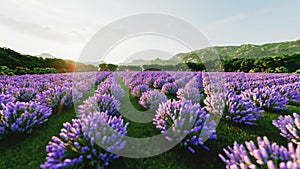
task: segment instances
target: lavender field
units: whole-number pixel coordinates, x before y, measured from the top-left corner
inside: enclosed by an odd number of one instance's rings
[[[300,167],[300,74],[268,73],[189,72],[137,71],[128,72],[124,71],[99,72],[52,74],[38,75],[0,76],[0,168],[160,168],[225,168],[229,169],[264,168],[296,169]],[[154,157],[140,158],[130,158],[111,153],[121,151],[128,148],[125,136],[141,138],[154,136],[162,133],[166,141],[176,141],[181,142],[170,150]],[[149,123],[140,123],[131,121],[129,117],[133,116],[137,117],[146,112],[153,113],[153,117]],[[99,141],[107,146],[109,152],[98,145],[94,141]],[[193,121],[191,128],[185,127]],[[113,130],[114,134],[108,133]]]

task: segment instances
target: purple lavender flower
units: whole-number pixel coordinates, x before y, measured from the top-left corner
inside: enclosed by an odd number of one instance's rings
[[[263,117],[263,110],[260,110],[260,108],[255,106],[255,103],[248,98],[244,98],[244,96],[242,95],[238,95],[231,92],[227,95],[227,99],[225,105],[225,112],[224,114],[226,118],[231,120],[236,123],[242,123],[250,125],[254,125],[256,124],[255,121],[259,118]]]
[[[166,135],[166,139],[170,141],[176,140],[179,141],[183,140],[182,144],[190,150],[193,154],[195,152],[194,147],[197,146],[202,146],[207,149],[209,148],[204,145],[204,141],[209,138],[216,139],[215,122],[213,121],[209,121],[210,115],[205,112],[204,109],[200,108],[200,104],[192,104],[192,102],[187,100],[183,101],[173,101],[169,100],[165,103],[161,104],[157,110],[153,123],[160,131]]]
[[[210,113],[215,115],[222,116],[225,108],[225,97],[223,93],[208,93],[204,101],[205,106],[205,110]]]
[[[58,108],[58,106],[63,105],[69,107],[71,107],[73,104],[72,92],[72,88],[63,86],[64,87],[56,86],[52,88],[51,88],[48,90],[44,91],[40,94],[37,95],[35,100],[36,100],[50,107],[54,108]],[[78,97],[82,96],[81,93],[77,93],[80,95],[76,96],[74,92],[74,97]],[[77,99],[78,101],[78,98]]]
[[[105,94],[109,94],[113,96],[118,100],[121,101],[121,100],[124,96],[124,91],[119,84],[115,83],[111,84],[100,84],[98,88],[95,93],[102,95]]]
[[[175,95],[178,90],[179,87],[174,83],[165,83],[162,87],[162,92],[163,92],[168,95],[168,94],[171,95]]]
[[[281,85],[275,87],[275,90],[279,92],[283,97],[287,98],[289,103],[295,102],[300,100],[300,84],[298,83],[291,83],[287,84]]]
[[[150,90],[143,93],[139,100],[140,106],[141,104],[144,108],[149,109],[155,110],[160,106],[158,105],[167,101],[167,98],[165,94],[156,90]]]
[[[171,83],[175,82],[175,78],[171,76],[169,76],[166,78],[166,82]]]
[[[257,107],[260,107],[266,110],[278,110],[287,109],[286,105],[288,104],[288,100],[287,98],[282,96],[279,92],[277,92],[275,88],[265,87],[261,88],[256,88],[251,90],[247,90],[243,92],[244,96],[251,99],[251,100],[255,102]]]
[[[292,143],[288,143],[288,148],[283,146],[279,146],[275,143],[270,143],[267,137],[257,137],[257,146],[253,141],[245,142],[245,147],[243,144],[239,145],[236,141],[233,145],[233,147],[228,147],[228,149],[223,149],[227,157],[227,158],[220,154],[218,155],[225,164],[226,162],[226,169],[230,169],[234,168],[238,169],[251,168],[259,168],[261,167],[273,169],[277,168],[284,169],[292,169],[300,167],[300,146],[298,145],[296,149],[294,147]]]
[[[142,85],[138,85],[133,88],[131,92],[131,93],[133,97],[137,97],[137,98],[141,97],[143,93],[149,91],[150,89],[147,85],[143,84]]]
[[[135,87],[139,85],[144,85],[145,84],[142,80],[134,79],[133,79],[129,85],[129,89],[131,90]]]
[[[50,90],[46,90],[41,93],[37,95],[35,100],[39,102],[40,102],[40,103],[52,108],[56,108],[59,104],[60,102],[57,97],[57,94],[56,94],[54,89],[52,88],[48,89]]]
[[[123,136],[126,134],[126,130],[127,124],[125,126],[121,117],[118,118],[109,116],[108,117],[107,113],[98,113],[100,112],[91,114],[82,117],[82,122],[78,119],[73,119],[72,124],[68,123],[64,123],[64,127],[61,131],[59,137],[54,136],[46,147],[47,155],[45,163],[41,165],[41,168],[53,169],[56,168],[101,168],[108,165],[111,160],[119,157],[119,155],[110,153],[106,151],[95,144],[100,142],[104,144],[100,146],[106,146],[107,150],[112,151],[119,151],[124,147],[126,142],[122,141]],[[115,135],[109,135],[113,130]]]
[[[10,102],[14,102],[16,100],[12,95],[8,94],[2,94],[4,93],[0,94],[0,110],[2,110],[5,105]]]
[[[79,106],[79,115],[86,114],[87,114],[91,112],[107,112],[109,116],[110,115],[118,115],[118,111],[120,108],[120,102],[117,100],[112,96],[108,94],[101,95],[99,94],[95,94],[95,96],[91,97],[84,101],[84,104]]]
[[[127,128],[128,123],[124,124],[122,116],[117,117],[115,116],[110,116],[105,112],[97,112],[95,113],[89,113],[88,115],[84,115],[81,117],[82,127],[85,136],[93,140],[100,146],[106,150],[110,152],[115,152],[120,150],[124,147],[126,143],[123,139],[123,138],[127,132],[126,128]]]
[[[201,98],[201,96],[199,90],[199,89],[191,87],[192,88],[188,88],[186,87],[184,88],[180,88],[177,92],[177,98],[179,98],[181,100],[189,100],[193,103],[199,103]]]
[[[281,133],[279,134],[282,136],[288,139],[296,144],[300,145],[299,130],[300,132],[300,117],[297,113],[293,113],[293,117],[289,115],[281,116],[279,116],[278,120],[274,120],[272,121],[273,125],[279,129]]]
[[[158,80],[157,78],[153,85],[154,88],[157,89],[162,89],[162,87],[166,82],[166,80],[162,78],[159,78]]]
[[[4,127],[6,132],[23,133],[31,133],[32,129],[37,126],[44,123],[48,120],[48,117],[52,114],[52,110],[48,107],[35,102],[18,102],[14,103],[10,102],[4,106],[0,116],[1,116],[0,126]]]
[[[17,90],[17,97],[16,99],[17,101],[28,102],[32,100],[36,97],[36,95],[38,92],[33,88],[21,88]]]

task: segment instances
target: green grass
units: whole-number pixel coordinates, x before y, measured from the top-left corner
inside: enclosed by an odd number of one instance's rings
[[[195,154],[190,153],[188,150],[178,145],[172,149],[162,154],[153,157],[145,158],[126,158],[122,157],[113,161],[107,168],[112,169],[155,169],[159,168],[166,169],[219,169],[224,168],[225,164],[219,159],[218,154],[223,153],[222,149],[228,146],[232,146],[235,140],[239,143],[243,143],[248,140],[255,140],[259,136],[266,136],[273,142],[277,142],[282,145],[287,145],[287,140],[279,135],[279,130],[272,125],[272,120],[277,119],[280,114],[291,114],[294,112],[300,112],[299,102],[294,104],[289,106],[290,110],[277,112],[266,112],[264,118],[258,121],[258,126],[249,126],[235,123],[222,119],[221,120],[217,128],[217,132],[218,140],[206,140],[206,145],[211,149],[208,151],[202,148],[197,148]],[[31,168],[39,168],[40,164],[44,163],[46,155],[45,147],[53,135],[58,135],[64,122],[69,121],[76,116],[74,109],[67,109],[59,113],[55,112],[50,118],[48,122],[40,127],[34,130],[32,134],[28,135],[11,135],[0,142],[0,168],[14,169]],[[145,124],[133,122],[126,118],[125,121],[129,122],[128,131],[128,136],[135,137],[147,137],[159,134],[158,130],[153,126],[151,122]],[[141,111],[145,111],[138,103],[137,99],[133,98],[127,90],[125,95],[131,99],[125,105],[131,104],[137,111],[129,113],[138,113]],[[91,91],[83,100],[94,93]]]

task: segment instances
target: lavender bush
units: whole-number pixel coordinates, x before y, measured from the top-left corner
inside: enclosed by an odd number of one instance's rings
[[[162,87],[166,82],[167,81],[161,78],[158,79],[157,78],[153,85],[154,88],[157,89],[162,89]]]
[[[210,115],[205,112],[204,109],[200,108],[200,104],[192,104],[192,102],[187,100],[183,101],[174,101],[168,100],[166,103],[160,104],[155,116],[153,123],[161,132],[161,133],[166,134],[166,139],[170,141],[174,140],[179,141],[183,140],[182,143],[190,152],[195,153],[195,146],[201,146],[208,149],[209,148],[203,144],[206,138],[216,139],[215,122],[209,120]],[[184,138],[184,134],[186,137]]]
[[[140,106],[141,104],[144,108],[149,109],[155,110],[160,106],[158,105],[167,101],[167,98],[165,94],[157,90],[150,90],[143,93],[139,100]]]
[[[17,97],[16,100],[19,101],[24,102],[28,102],[32,100],[36,97],[36,95],[38,92],[33,88],[21,88],[17,90],[17,95],[16,93]]]
[[[5,105],[10,102],[14,102],[16,100],[12,95],[8,94],[2,94],[4,93],[0,94],[0,110],[2,110]]]
[[[68,87],[61,87],[57,86],[55,87],[50,89],[42,92],[42,93],[37,95],[36,100],[48,106],[53,108],[57,108],[58,106],[62,106],[71,107],[73,104],[72,93],[72,89]],[[77,93],[80,94],[82,98],[82,96],[81,93]]]
[[[123,98],[125,93],[124,92],[124,91],[119,84],[113,83],[114,84],[110,84],[104,83],[106,84],[100,84],[97,90],[96,89],[96,93],[101,95],[106,94],[111,94],[109,95],[116,97],[114,98],[120,101]]]
[[[169,95],[175,95],[179,88],[175,83],[166,83],[162,86],[162,90],[161,91],[166,94]]]
[[[227,96],[227,99],[225,105],[225,112],[224,114],[226,118],[231,120],[236,123],[242,123],[250,125],[254,125],[256,124],[255,121],[259,118],[263,117],[263,110],[260,110],[260,108],[255,106],[255,103],[248,98],[246,98],[242,95],[238,95],[233,93],[229,93]]]
[[[300,145],[295,150],[293,143],[288,143],[288,148],[284,147],[285,146],[280,146],[275,143],[270,143],[267,137],[257,137],[257,146],[253,141],[245,142],[245,147],[243,144],[239,145],[236,141],[233,145],[233,147],[229,147],[229,145],[227,149],[224,149],[225,155],[226,153],[227,158],[220,154],[219,156],[226,165],[226,169],[244,169],[248,168],[253,169],[260,168],[277,169],[298,169],[300,166]]]
[[[82,119],[83,123],[78,119],[73,119],[71,124],[67,122],[63,124],[64,128],[61,131],[59,137],[53,136],[51,141],[48,144],[46,148],[47,153],[46,162],[40,166],[43,168],[49,169],[62,168],[95,168],[102,169],[109,164],[110,161],[119,157],[117,154],[113,154],[106,151],[99,147],[95,142],[100,140],[107,145],[109,145],[109,151],[117,151],[121,149],[125,146],[125,142],[121,141],[122,137],[126,134],[126,130],[127,124],[125,126],[121,117],[118,118],[109,116],[105,113],[92,113],[91,116],[84,116]],[[118,135],[107,135],[107,131],[114,130]]]
[[[249,98],[256,103],[256,106],[263,108],[261,109],[270,110],[280,110],[287,109],[286,105],[288,104],[288,100],[287,98],[282,96],[280,93],[275,90],[275,88],[265,87],[261,88],[256,88],[252,90],[247,90],[243,92],[244,96],[248,98]]]
[[[137,98],[141,97],[143,93],[149,91],[150,89],[147,85],[143,84],[142,85],[138,85],[133,88],[131,92],[131,93],[133,97],[137,97]]]
[[[177,98],[179,98],[181,100],[189,100],[193,103],[199,103],[201,98],[201,96],[199,90],[199,89],[191,87],[186,87],[184,88],[180,88],[177,92]]]
[[[52,114],[52,110],[48,107],[36,102],[16,102],[14,103],[10,102],[3,106],[3,110],[1,110],[0,116],[1,122],[0,120],[0,125],[2,129],[2,131],[6,131],[2,134],[13,132],[14,133],[31,133],[33,128],[47,121],[49,116]]]
[[[293,117],[289,115],[281,116],[279,116],[278,120],[274,120],[272,121],[273,125],[279,129],[280,131],[280,135],[288,139],[296,144],[300,145],[299,130],[300,132],[300,117],[297,113],[293,113]]]
[[[112,96],[108,94],[102,94],[104,95],[99,94],[95,94],[95,96],[91,97],[84,101],[84,104],[79,106],[78,114],[81,116],[81,115],[90,113],[91,112],[107,112],[109,116],[110,115],[118,115],[118,111],[120,108],[120,102],[117,100]]]

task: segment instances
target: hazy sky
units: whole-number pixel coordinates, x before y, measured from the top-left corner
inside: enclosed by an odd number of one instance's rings
[[[123,17],[146,12],[153,12],[164,13],[180,17],[197,27],[208,39],[212,45],[236,45],[246,43],[252,43],[259,44],[267,42],[294,40],[300,38],[300,13],[298,8],[300,7],[300,1],[296,0],[292,1],[274,0],[258,0],[254,1],[228,0],[224,1],[218,0],[196,0],[192,1],[174,0],[116,0],[112,1],[90,0],[85,1],[80,0],[2,0],[0,8],[0,46],[11,48],[19,52],[36,55],[42,53],[49,53],[57,57],[77,60],[83,48],[90,38],[102,27],[114,21]],[[178,48],[178,51],[172,49],[170,53],[184,52],[184,49]]]

